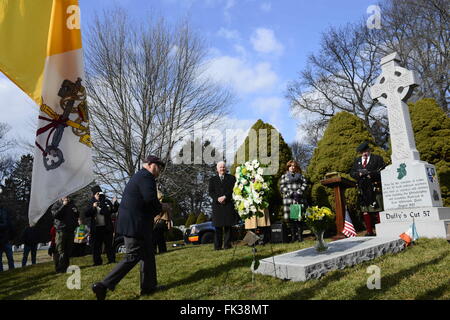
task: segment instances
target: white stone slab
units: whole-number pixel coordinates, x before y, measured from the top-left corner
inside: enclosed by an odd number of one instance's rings
[[[380,220],[381,224],[388,223],[392,223],[405,222],[412,223],[414,219],[415,223],[421,222],[426,223],[439,221],[444,220],[450,220],[450,207],[420,207],[418,208],[410,208],[402,209],[386,210],[380,213]]]
[[[449,234],[449,228],[450,220],[443,220],[439,221],[416,221],[415,224],[417,232],[419,237],[434,238],[447,238]],[[411,222],[398,222],[394,223],[384,223],[376,224],[376,231],[377,237],[390,237],[394,235],[399,235],[404,232],[407,231],[411,224]]]
[[[381,175],[383,194],[383,204],[385,210],[405,208],[432,207],[443,207],[440,189],[435,167],[433,165],[420,161],[404,161],[391,164],[381,171]],[[399,174],[401,170],[403,174]]]
[[[313,248],[309,248],[267,258],[261,259],[258,267],[254,272],[260,274],[274,276],[281,279],[296,281],[305,281],[311,279],[318,278],[330,271],[349,267],[375,258],[388,253],[395,253],[404,249],[404,241],[397,237],[393,238],[369,237],[354,237],[328,243],[329,249],[323,253],[319,253]]]

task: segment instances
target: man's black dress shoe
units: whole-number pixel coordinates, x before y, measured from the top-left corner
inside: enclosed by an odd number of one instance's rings
[[[99,282],[92,284],[92,290],[95,294],[97,298],[97,300],[105,300],[107,291],[107,287],[100,282]]]

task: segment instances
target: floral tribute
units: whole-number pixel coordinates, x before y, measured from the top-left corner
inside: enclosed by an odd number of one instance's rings
[[[268,208],[269,206],[268,198],[270,193],[271,177],[263,175],[264,170],[262,165],[256,160],[249,161],[236,168],[236,174],[235,172],[236,182],[233,191],[233,198],[236,210],[237,210],[241,218],[245,220],[254,216],[259,217],[264,216],[264,209]]]
[[[305,221],[309,228],[315,233],[326,230],[330,224],[334,223],[335,219],[335,215],[329,208],[325,207],[312,206],[307,209],[305,215]]]

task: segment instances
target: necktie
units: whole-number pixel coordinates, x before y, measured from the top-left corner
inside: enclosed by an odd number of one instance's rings
[[[220,176],[221,181],[223,182],[224,176]]]
[[[367,164],[367,158],[364,158],[363,165],[362,163],[363,168],[365,168]]]

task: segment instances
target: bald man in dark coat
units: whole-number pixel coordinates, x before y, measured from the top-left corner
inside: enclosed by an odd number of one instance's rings
[[[231,242],[231,232],[232,226],[238,222],[238,215],[234,207],[234,202],[232,198],[233,189],[236,181],[235,177],[226,173],[226,169],[224,161],[217,164],[217,175],[211,178],[209,182],[209,194],[212,199],[212,222],[215,228],[215,235],[214,250],[221,250],[223,245],[223,249],[228,249],[232,247]]]

